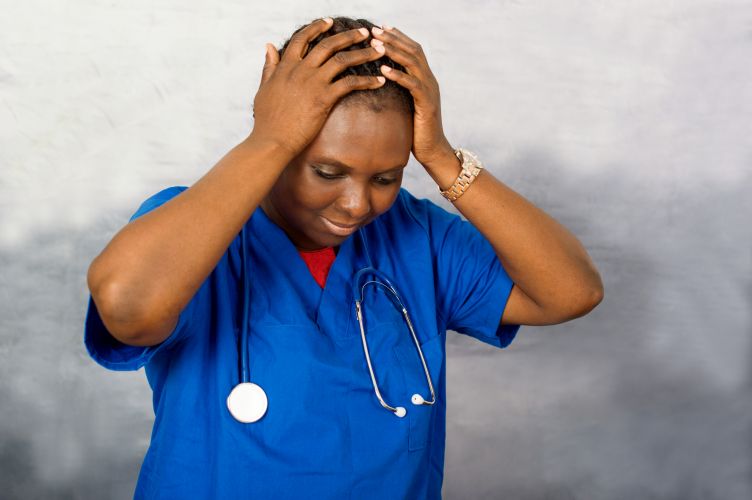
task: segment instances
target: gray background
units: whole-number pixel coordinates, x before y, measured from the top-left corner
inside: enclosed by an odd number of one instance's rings
[[[250,109],[263,62],[264,41],[279,44],[298,26],[318,16],[343,14],[395,25],[422,44],[441,87],[445,132],[452,143],[477,151],[494,175],[568,227],[583,242],[603,275],[606,299],[589,315],[561,325],[523,328],[511,347],[501,351],[452,333],[448,355],[448,429],[444,492],[445,498],[575,499],[694,498],[745,499],[752,497],[751,303],[750,165],[752,161],[752,4],[748,1],[639,1],[291,2],[188,2],[0,1],[0,12],[0,496],[7,498],[130,498],[154,420],[145,373],[111,373],[89,359],[82,342],[87,266],[146,197],[170,185],[190,185],[250,131]],[[411,160],[404,186],[450,209],[420,165]]]

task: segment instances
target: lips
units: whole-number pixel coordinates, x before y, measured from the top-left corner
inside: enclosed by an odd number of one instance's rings
[[[322,216],[322,220],[329,230],[331,232],[340,236],[347,236],[355,232],[359,226],[358,224],[347,225],[343,224],[336,223]]]
[[[357,226],[357,224],[345,224],[329,220],[328,218],[327,220],[336,226],[347,229],[352,228]]]

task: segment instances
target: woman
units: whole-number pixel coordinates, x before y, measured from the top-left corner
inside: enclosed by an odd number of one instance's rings
[[[561,225],[477,165],[467,150],[456,152],[442,132],[438,85],[419,45],[398,29],[347,18],[326,18],[300,28],[279,52],[269,45],[254,108],[254,131],[191,187],[170,187],[147,199],[91,265],[87,278],[91,292],[84,339],[90,355],[107,369],[134,370],[144,366],[154,394],[155,425],[134,496],[142,498],[439,498],[443,474],[445,418],[445,336],[448,328],[506,348],[522,325],[556,324],[585,314],[599,303],[604,291],[597,271],[579,241]],[[402,173],[411,153],[468,221],[400,188]],[[255,404],[249,413],[230,396],[243,374]],[[371,265],[384,275],[356,272]],[[391,281],[402,302],[385,286]],[[403,318],[402,304],[408,309],[410,324]]]

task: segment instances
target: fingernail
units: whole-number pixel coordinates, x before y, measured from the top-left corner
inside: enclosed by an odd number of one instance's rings
[[[366,35],[368,35],[368,30],[365,28],[363,27],[358,30],[361,34]]]
[[[381,67],[382,72],[387,73],[391,72],[392,70],[392,68],[388,66],[384,65],[381,65],[380,69]]]
[[[373,48],[379,53],[384,54],[385,52],[385,48],[382,43],[382,45],[375,45]]]
[[[372,46],[376,47],[377,46],[383,46],[384,44],[384,42],[380,40],[373,38],[372,38],[370,42]]]
[[[382,26],[384,30],[388,30],[387,31],[392,29],[392,26],[391,26],[384,24]]]
[[[325,18],[322,19],[328,24],[332,24],[333,23],[333,19],[330,17],[327,17]]]
[[[383,84],[385,81],[385,77],[381,76],[377,76],[377,80],[381,83]]]
[[[372,29],[373,33],[379,35],[383,33],[383,30],[379,28],[374,26]]]

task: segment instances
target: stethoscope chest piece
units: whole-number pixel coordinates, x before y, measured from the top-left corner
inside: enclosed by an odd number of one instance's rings
[[[268,405],[268,401],[265,391],[258,385],[251,382],[242,382],[235,386],[227,398],[227,406],[230,412],[235,419],[242,423],[252,423],[258,421],[266,412]]]

